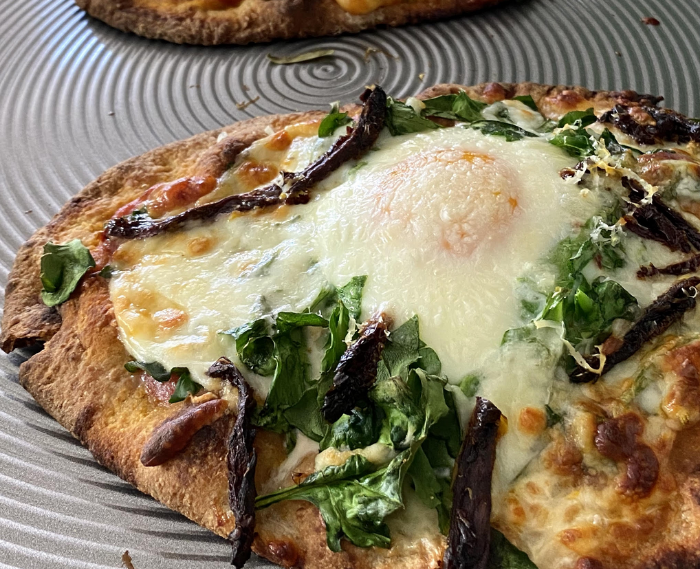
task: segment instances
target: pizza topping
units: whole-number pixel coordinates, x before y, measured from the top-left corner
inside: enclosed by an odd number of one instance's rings
[[[486,569],[488,565],[491,535],[490,523],[491,511],[491,483],[496,453],[497,437],[502,414],[492,402],[477,396],[476,405],[472,414],[457,462],[457,471],[452,489],[454,497],[448,543],[444,560],[446,569]]]
[[[595,381],[603,374],[619,363],[631,357],[647,342],[666,331],[672,324],[680,320],[685,313],[695,307],[697,292],[696,288],[700,283],[700,277],[692,277],[676,283],[644,310],[641,317],[623,337],[621,345],[616,351],[605,355],[600,370],[593,370],[590,366],[598,364],[595,360],[600,359],[600,354],[588,358],[589,367],[578,366],[569,376],[572,382],[579,383]]]
[[[311,188],[347,162],[359,158],[372,147],[384,125],[386,112],[386,95],[380,86],[363,94],[364,107],[355,128],[350,133],[339,138],[327,152],[301,172],[284,174],[282,186],[276,184],[244,194],[235,194],[207,204],[192,208],[178,215],[157,221],[145,216],[132,219],[126,217],[114,218],[108,222],[105,228],[105,235],[127,239],[138,239],[150,237],[161,233],[181,230],[192,221],[202,221],[211,222],[219,216],[237,211],[246,212],[255,209],[286,204],[308,203]]]
[[[41,260],[41,272],[40,276],[43,289],[41,293],[42,302],[47,306],[53,307],[65,302],[76,288],[82,277],[92,268],[96,266],[90,251],[84,246],[80,240],[76,239],[61,245],[49,242],[44,245],[44,250]]]
[[[333,423],[340,419],[342,415],[350,412],[361,400],[365,398],[376,380],[378,363],[387,339],[387,332],[390,322],[384,314],[377,314],[365,322],[359,331],[359,337],[341,356],[334,373],[332,386],[326,393],[321,411],[326,421]]]
[[[196,433],[206,426],[210,425],[223,416],[229,405],[225,400],[215,398],[213,394],[209,393],[197,399],[187,399],[181,409],[174,415],[164,421],[155,428],[142,450],[140,458],[141,463],[147,467],[159,466],[172,458],[182,451]]]
[[[251,424],[251,417],[255,407],[255,402],[249,386],[237,368],[226,358],[222,357],[209,368],[208,375],[225,380],[238,389],[238,414],[229,438],[227,460],[229,479],[229,505],[235,517],[236,526],[229,538],[233,546],[232,563],[238,569],[242,568],[251,555],[251,548],[255,533],[255,502],[256,498],[255,475],[257,455],[253,445],[256,433]]]
[[[673,251],[680,250],[685,253],[690,252],[692,247],[700,250],[700,233],[678,213],[662,201],[658,194],[652,195],[650,203],[644,203],[644,193],[638,183],[628,179],[623,179],[623,183],[630,191],[629,197],[631,201],[632,214],[625,216],[626,226],[629,230],[643,238],[659,241]]]
[[[157,362],[145,362],[131,361],[124,365],[125,369],[131,373],[135,373],[140,370],[145,372],[158,382],[162,383],[177,379],[174,390],[168,401],[172,404],[185,400],[190,395],[196,395],[203,387],[192,379],[189,369],[185,367],[174,367],[169,371]]]
[[[634,413],[627,413],[613,419],[609,419],[598,425],[595,443],[597,450],[605,457],[618,462],[624,462],[625,472],[619,484],[619,490],[623,493],[640,497],[648,496],[656,482],[659,472],[659,461],[650,447],[639,440],[644,428],[639,416]]]
[[[640,278],[647,278],[659,275],[669,275],[680,276],[696,272],[700,266],[700,254],[696,254],[682,261],[668,265],[664,267],[657,267],[652,263],[646,266],[641,266],[636,275]]]
[[[622,132],[632,137],[640,144],[651,145],[667,142],[687,143],[691,141],[700,142],[700,124],[674,111],[646,105],[632,107],[618,104],[611,110],[603,114],[600,118],[600,122],[612,124]]]
[[[318,129],[318,135],[320,138],[331,136],[338,128],[353,123],[347,112],[340,112],[338,102],[331,104],[331,111],[321,122]]]

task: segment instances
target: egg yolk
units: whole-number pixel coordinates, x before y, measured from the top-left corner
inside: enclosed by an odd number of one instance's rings
[[[519,212],[517,179],[506,163],[490,154],[454,149],[423,152],[402,161],[381,173],[375,185],[369,191],[373,223],[385,230],[403,232],[432,240],[436,249],[458,256],[471,256],[477,251],[497,242],[505,235],[513,219]]]

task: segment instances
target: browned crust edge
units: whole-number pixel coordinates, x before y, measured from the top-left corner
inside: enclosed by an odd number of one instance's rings
[[[88,277],[72,297],[56,311],[47,309],[39,300],[39,262],[44,242],[81,238],[88,246],[95,245],[103,224],[118,208],[137,197],[148,186],[192,173],[199,167],[224,168],[227,152],[265,136],[267,127],[278,129],[288,124],[322,116],[321,111],[252,119],[165,146],[112,167],[73,198],[48,225],[38,230],[21,248],[9,277],[0,339],[4,350],[45,340],[44,349],[20,366],[20,381],[35,399],[94,454],[98,461],[141,490],[221,536],[227,536],[235,525],[228,507],[224,444],[232,421],[228,416],[199,432],[181,455],[160,467],[144,468],[138,458],[144,443],[153,427],[180,407],[156,405],[122,366],[129,358],[119,339],[106,283],[101,277]],[[260,512],[254,551],[281,565],[316,569],[385,568],[400,566],[409,569],[438,568],[442,549],[425,549],[398,556],[393,550],[361,549],[345,544],[345,551],[336,555],[326,548],[324,526],[316,509],[306,503],[288,502]],[[490,102],[530,93],[544,114],[553,119],[570,110],[592,107],[601,112],[620,102],[634,105],[645,98],[632,92],[595,92],[577,87],[490,83],[471,87],[438,84],[422,93],[422,98],[466,90],[470,96]],[[691,568],[700,563],[700,534],[684,530],[678,521],[678,530],[671,533],[638,567]],[[284,456],[279,437],[262,431],[256,442],[259,457],[258,484],[269,478],[271,467]],[[683,487],[683,514],[700,520],[700,483],[689,473]],[[217,143],[217,137],[224,130],[229,137]],[[693,444],[700,449],[700,429]]]
[[[243,44],[284,39],[337,35],[344,33],[355,33],[380,26],[397,26],[446,18],[497,4],[505,0],[429,0],[384,7],[364,15],[352,15],[342,9],[335,0],[245,0],[239,7],[222,10],[198,10],[191,8],[184,11],[166,7],[153,8],[135,0],[76,0],[78,6],[94,17],[118,29],[153,39],[162,39],[176,43],[207,45],[228,44]]]

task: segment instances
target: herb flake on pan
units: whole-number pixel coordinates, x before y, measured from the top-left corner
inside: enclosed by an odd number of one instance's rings
[[[339,105],[337,102],[332,104],[330,113],[321,121],[318,131],[318,136],[322,138],[330,136],[340,127],[352,123],[352,119],[349,117],[348,113],[339,111]]]
[[[53,307],[64,303],[75,289],[81,279],[89,269],[95,267],[95,262],[88,248],[84,246],[80,240],[76,239],[64,244],[55,244],[50,242],[45,244],[40,263],[40,276],[43,288],[41,295],[41,299],[46,306]]]
[[[335,49],[321,49],[305,52],[300,54],[289,56],[278,56],[268,53],[267,58],[272,64],[281,65],[286,65],[305,62],[319,59],[324,57],[331,56],[335,53]]]

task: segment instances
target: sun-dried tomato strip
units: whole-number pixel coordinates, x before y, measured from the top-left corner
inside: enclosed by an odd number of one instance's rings
[[[378,363],[387,341],[387,335],[388,321],[384,315],[380,314],[369,319],[362,327],[359,332],[359,337],[346,351],[341,357],[334,374],[332,386],[326,394],[321,411],[324,419],[330,423],[334,423],[345,413],[349,413],[369,392],[376,381]]]
[[[700,283],[700,277],[693,277],[677,282],[661,295],[646,309],[641,317],[623,337],[621,345],[617,350],[606,356],[605,362],[601,375],[581,366],[577,366],[569,376],[571,381],[575,383],[584,383],[597,381],[602,374],[607,373],[611,368],[635,354],[644,344],[663,333],[674,323],[680,320],[685,313],[696,306],[697,287]],[[596,368],[598,365],[599,353],[586,358],[591,367]]]
[[[647,278],[659,275],[669,275],[680,276],[696,272],[700,266],[700,254],[696,254],[682,261],[668,265],[664,267],[657,267],[652,263],[646,266],[642,266],[637,272],[637,278]]]
[[[229,538],[232,544],[232,565],[240,569],[250,557],[255,530],[255,500],[256,496],[255,475],[257,456],[254,448],[255,430],[251,425],[251,417],[256,405],[248,384],[238,369],[226,358],[222,357],[209,368],[207,374],[212,377],[223,379],[238,388],[238,414],[229,438],[227,460],[229,480],[229,505],[235,517],[236,526]]]
[[[164,421],[155,428],[142,450],[140,460],[143,465],[149,467],[159,466],[174,457],[182,451],[196,433],[204,427],[210,425],[223,416],[227,406],[226,402],[220,399],[212,399],[194,404],[185,404],[178,413]]]
[[[177,231],[193,221],[212,221],[219,216],[237,211],[244,212],[254,209],[285,204],[291,205],[308,202],[310,189],[348,161],[360,158],[372,147],[384,125],[386,113],[386,95],[380,87],[376,87],[363,93],[364,105],[356,126],[350,133],[340,137],[324,155],[299,173],[287,174],[284,178],[283,187],[274,184],[265,188],[246,193],[229,196],[215,202],[192,208],[178,215],[161,220],[154,220],[144,216],[133,218],[127,217],[115,218],[106,223],[105,232],[107,236],[128,239],[138,239],[150,237],[165,232]]]
[[[477,396],[475,408],[471,416],[467,431],[457,462],[457,471],[453,486],[454,498],[447,547],[444,558],[445,569],[484,569],[488,566],[491,535],[490,521],[491,513],[491,487],[498,431],[501,417],[501,412],[493,403]]]
[[[632,137],[640,144],[651,145],[661,142],[670,142],[687,143],[691,141],[700,142],[700,123],[693,121],[674,111],[647,105],[639,107],[633,107],[619,104],[599,118],[599,122],[611,124],[624,133]],[[651,119],[643,124],[636,121],[630,109],[635,109],[634,114],[642,112],[647,114]]]

